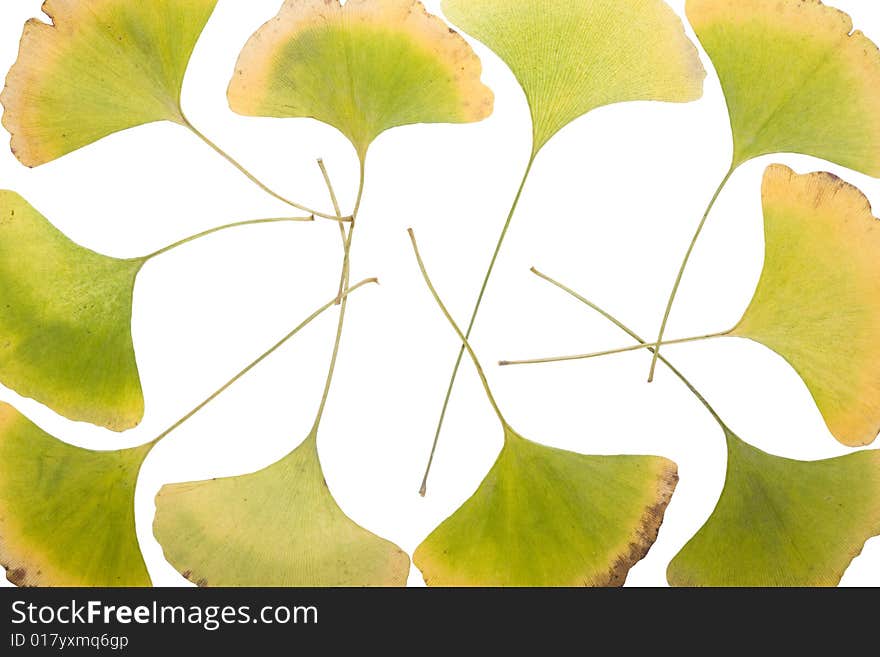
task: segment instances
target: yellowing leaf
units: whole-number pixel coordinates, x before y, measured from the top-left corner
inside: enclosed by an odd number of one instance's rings
[[[678,479],[675,464],[663,458],[644,456],[587,456],[545,447],[522,438],[507,428],[505,445],[495,465],[474,495],[423,542],[413,557],[429,586],[622,586],[631,567],[645,556],[656,539],[666,509]]]
[[[823,461],[803,462],[772,456],[748,445],[728,431],[728,466],[727,479],[718,504],[708,521],[672,561],[667,572],[670,584],[677,586],[835,586],[868,539],[880,533],[880,452],[868,451]]]
[[[139,548],[135,527],[134,496],[138,472],[152,445],[122,451],[95,452],[68,445],[45,433],[8,405],[0,402],[0,561],[7,571],[7,579],[20,586],[82,586],[87,587],[150,586],[151,582]]]
[[[880,178],[880,51],[863,33],[854,30],[849,16],[816,0],[687,0],[687,15],[720,76],[729,109],[735,144],[734,166],[766,153],[795,152],[819,157]]]
[[[185,72],[196,43],[218,0],[46,0],[42,9],[53,21],[52,26],[32,18],[25,26],[18,59],[9,74],[0,100],[4,104],[3,125],[12,133],[12,148],[19,160],[29,167],[43,164],[121,130],[161,120],[185,123],[180,110],[180,94]]]
[[[346,135],[363,158],[371,142],[381,133],[393,127],[419,123],[462,123],[482,120],[492,112],[493,93],[480,83],[481,63],[466,42],[438,18],[427,13],[420,2],[413,0],[350,0],[342,7],[337,0],[286,0],[279,14],[253,35],[242,52],[228,92],[231,108],[242,115],[280,117],[311,117],[332,125]]]
[[[596,108],[618,102],[644,100],[687,102],[700,98],[705,74],[695,47],[685,34],[682,23],[669,6],[660,0],[597,0],[573,2],[562,0],[443,0],[443,10],[452,22],[491,48],[514,72],[529,101],[534,128],[535,153],[568,123]]]
[[[132,300],[135,279],[145,259],[120,260],[99,254],[73,243],[16,193],[0,190],[0,382],[22,395],[33,398],[70,419],[92,422],[119,432],[136,426],[143,416],[144,403],[131,335]]]
[[[852,446],[871,444],[880,429],[880,222],[873,216],[869,202],[860,191],[828,173],[798,175],[784,166],[775,165],[767,169],[763,185],[766,248],[765,265],[755,296],[740,323],[730,335],[757,340],[785,358],[804,380],[833,434],[842,443]]]
[[[157,494],[154,532],[169,562],[188,578],[202,586],[295,586],[308,587],[405,586],[410,566],[409,557],[398,547],[364,529],[347,517],[334,500],[324,479],[317,451],[317,435],[315,430],[304,443],[281,461],[257,473],[236,477],[166,486]]]

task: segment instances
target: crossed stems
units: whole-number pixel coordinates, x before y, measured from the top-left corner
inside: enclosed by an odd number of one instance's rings
[[[359,188],[354,211],[348,220],[338,222],[341,229],[344,252],[340,287],[333,299],[323,305],[256,359],[184,416],[150,442],[148,446],[153,447],[192,418],[245,376],[280,349],[301,331],[325,312],[336,306],[340,306],[340,315],[331,362],[319,408],[314,425],[315,430],[320,423],[327,402],[340,349],[341,339],[348,299],[351,293],[367,285],[378,282],[377,278],[368,278],[354,285],[350,285],[350,252],[355,219],[359,211],[364,190],[365,170],[362,160]],[[148,257],[153,257],[206,235],[235,226],[276,221],[296,221],[296,219],[278,219],[243,222],[210,230],[165,248]],[[335,192],[323,162],[319,160],[319,165],[335,209],[337,216],[341,214]],[[345,224],[349,225],[348,231],[345,230]]]
[[[659,359],[656,343],[648,343],[635,336],[628,328],[624,328],[618,321],[591,302],[568,287],[555,280],[533,267],[530,271],[540,278],[554,285],[600,313],[639,341],[639,344],[630,346],[582,354],[521,360],[503,360],[498,363],[501,367],[510,366],[544,364],[585,360],[638,351],[647,349]],[[659,346],[669,346],[701,342],[730,336],[734,329],[698,336],[664,341]]]
[[[515,215],[540,148],[534,146],[521,182],[499,237],[475,304],[467,329],[462,333],[463,341],[455,362],[436,428],[434,437],[427,465],[419,492],[422,497],[426,495],[428,481],[436,453],[443,425],[459,370],[487,290],[488,285]],[[423,270],[426,279],[430,285],[426,272]],[[437,302],[442,304],[436,295]],[[448,319],[453,319],[447,315]]]
[[[342,234],[346,263],[343,267],[343,273],[347,268],[348,253],[350,243],[346,236],[346,225],[352,225],[357,209],[351,215],[343,216],[334,190],[323,161],[319,159],[318,164],[329,191],[335,214],[325,214],[288,199],[270,188],[219,146],[200,131],[188,120],[181,110],[180,112],[181,124],[270,196],[294,208],[307,213],[307,216],[264,218],[236,222],[209,229],[187,237],[155,251],[144,257],[145,261],[160,256],[192,242],[222,231],[255,225],[294,222],[313,222],[317,218],[330,220],[337,223]],[[342,305],[344,285],[341,280],[335,305]],[[363,162],[361,168],[363,174]]]
[[[409,234],[416,259],[425,282],[435,301],[461,341],[463,350],[467,352],[473,362],[489,401],[498,418],[506,428],[510,426],[503,415],[491,389],[485,372],[465,333],[461,330],[442,300],[432,282],[422,258],[413,230],[409,229]],[[599,313],[639,343],[630,350],[647,349],[656,354],[654,346],[648,343],[626,325],[608,312],[571,289],[533,268],[532,272],[541,278],[559,288]],[[721,418],[705,398],[680,371],[662,355],[657,358],[668,367],[696,397],[725,432],[730,431]],[[551,358],[540,362],[555,362]],[[529,364],[536,361],[527,361],[522,364]],[[564,358],[555,360],[568,360]],[[512,362],[508,364],[520,364]]]
[[[704,213],[683,260],[667,303],[657,340],[652,343],[644,343],[634,347],[554,359],[543,359],[536,361],[524,361],[502,362],[502,365],[529,364],[536,362],[554,362],[560,360],[578,360],[649,348],[653,355],[648,382],[653,381],[657,361],[661,358],[661,350],[662,346],[705,340],[725,336],[730,332],[664,342],[665,332],[677,294],[696,244],[718,199],[739,165],[734,162],[719,184]],[[464,341],[455,362],[436,428],[433,442],[419,494],[425,497],[427,490],[427,485],[457,376],[490,280],[535,161],[540,149],[536,147],[532,152],[522,180],[509,213],[503,227],[480,290],[466,331],[463,332]]]
[[[660,353],[667,326],[675,300],[686,270],[698,240],[715,205],[724,189],[738,167],[738,165],[734,162],[721,181],[707,207],[686,252],[668,300],[657,339],[653,344],[653,355],[648,380],[649,384],[653,381],[657,362],[660,357]]]
[[[705,398],[679,370],[675,367],[663,356],[658,353],[657,345],[646,341],[630,328],[609,312],[573,290],[536,269],[532,268],[532,272],[540,278],[550,283],[592,309],[615,325],[639,343],[631,347],[577,356],[570,356],[518,361],[501,361],[501,366],[514,365],[524,365],[588,359],[608,355],[646,349],[652,353],[656,359],[668,367],[700,401],[725,432],[729,432],[728,427],[714,409]],[[682,344],[727,336],[729,332],[715,334],[667,342],[663,345]]]

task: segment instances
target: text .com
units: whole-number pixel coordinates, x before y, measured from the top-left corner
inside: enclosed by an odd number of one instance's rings
[[[256,610],[248,606],[212,606],[151,604],[134,606],[124,605],[111,605],[95,600],[81,603],[73,599],[69,604],[55,605],[39,605],[18,600],[12,604],[12,623],[16,625],[27,624],[33,625],[50,624],[73,625],[135,625],[189,625],[200,626],[209,631],[215,631],[226,625],[257,624],[273,625],[300,624],[318,624],[318,609],[314,606],[265,606]]]

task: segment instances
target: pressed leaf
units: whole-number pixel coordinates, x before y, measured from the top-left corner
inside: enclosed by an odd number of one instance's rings
[[[747,444],[727,431],[728,457],[727,479],[717,506],[708,521],[672,561],[667,572],[670,585],[681,586],[835,586],[868,539],[880,533],[880,452],[867,451],[822,461],[802,462],[770,455]]]
[[[132,298],[135,280],[144,259],[120,260],[99,254],[73,243],[16,193],[0,190],[0,382],[24,396],[31,397],[70,419],[90,422],[118,431],[136,426],[143,417],[144,403],[131,335]]]
[[[587,456],[545,447],[524,439],[508,428],[504,447],[496,463],[475,494],[420,545],[413,558],[429,586],[622,586],[631,567],[644,557],[656,539],[666,509],[678,480],[676,464],[660,457],[640,456]]]
[[[766,250],[764,270],[750,306],[731,335],[756,340],[783,356],[804,380],[834,436],[847,446],[869,445],[880,431],[880,223],[872,214],[868,199],[857,189],[826,172],[800,176],[782,165],[768,167],[763,184]]]
[[[347,136],[362,157],[376,136],[393,127],[419,123],[460,123],[478,121],[492,113],[493,93],[480,82],[481,64],[469,45],[438,18],[427,13],[421,3],[414,0],[350,0],[343,6],[336,0],[286,0],[279,14],[254,34],[240,56],[228,93],[231,108],[240,115],[279,117],[312,117],[332,125]]]
[[[400,548],[362,528],[346,516],[332,497],[323,475],[317,451],[316,430],[300,446],[281,461],[259,472],[242,476],[165,486],[157,495],[154,534],[162,546],[167,560],[186,577],[201,586],[297,586],[308,587],[405,586],[409,570],[409,558]]]
[[[876,177],[880,176],[880,50],[863,33],[854,30],[849,16],[816,0],[687,0],[687,15],[717,70],[727,99],[735,144],[734,165],[761,155],[780,152],[795,152],[816,156]]]
[[[150,586],[151,582],[139,548],[135,526],[134,495],[138,474],[151,446],[113,452],[95,452],[68,445],[45,433],[10,406],[0,402],[0,561],[7,571],[7,578],[18,586],[81,586],[85,587]]]
[[[534,128],[535,152],[571,121],[599,107],[625,101],[647,100],[686,102],[700,98],[705,74],[695,47],[685,34],[681,20],[662,0],[598,0],[573,2],[560,0],[443,0],[443,10],[452,22],[491,48],[514,72],[529,101]]]
[[[12,149],[21,162],[29,166],[44,164],[118,131],[152,122],[165,120],[183,123],[180,107],[180,94],[185,72],[197,41],[218,0],[154,0],[135,2],[128,0],[46,0],[42,10],[54,21],[51,25],[32,18],[25,25],[18,59],[10,71],[0,100],[4,106],[3,124],[12,135]]]

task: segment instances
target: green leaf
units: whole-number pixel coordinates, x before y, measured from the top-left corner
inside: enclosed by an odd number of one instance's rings
[[[346,516],[332,497],[324,478],[317,451],[316,429],[300,446],[281,461],[259,472],[242,476],[166,486],[157,495],[154,534],[162,546],[168,561],[186,577],[201,586],[288,586],[311,587],[405,586],[409,570],[409,558],[400,548],[362,528]]]
[[[753,339],[775,351],[794,367],[809,389],[830,430],[840,442],[853,447],[873,443],[880,428],[880,223],[872,214],[868,200],[858,189],[827,173],[800,175],[781,165],[768,167],[763,182],[766,252],[764,269],[751,305],[731,336]]]
[[[687,0],[687,14],[699,38],[715,66],[727,99],[734,139],[734,166],[767,153],[794,152],[819,157],[880,178],[880,50],[862,32],[853,30],[852,20],[845,13],[813,0]]]
[[[572,121],[596,108],[619,102],[645,100],[688,102],[700,98],[705,74],[695,47],[685,34],[682,23],[669,6],[659,0],[596,0],[575,2],[559,0],[443,0],[443,10],[452,22],[491,48],[514,72],[529,101],[534,129],[534,152],[538,152],[556,133]]]
[[[231,109],[242,115],[278,117],[312,117],[336,127],[349,139],[363,158],[371,142],[384,131],[397,126],[420,123],[462,123],[482,120],[492,112],[493,93],[480,82],[481,63],[466,42],[438,18],[427,13],[421,3],[414,0],[350,0],[342,7],[337,0],[287,0],[278,15],[254,34],[242,52],[228,92]]]
[[[419,546],[413,558],[430,586],[622,586],[630,569],[646,555],[656,538],[678,478],[675,463],[656,456],[587,456],[546,447],[527,441],[507,427],[505,445],[497,461],[474,495]]]
[[[708,521],[672,561],[667,574],[670,585],[681,586],[835,586],[868,539],[880,533],[880,452],[868,451],[822,461],[802,462],[769,455],[745,443],[727,431],[728,456],[727,479],[717,506]]]
[[[139,548],[135,527],[134,496],[139,471],[152,445],[122,451],[96,452],[68,445],[45,433],[10,406],[0,402],[0,561],[7,571],[7,579],[20,586],[150,586],[151,582]]]
[[[42,9],[53,21],[52,26],[32,18],[25,24],[18,59],[10,71],[0,100],[4,104],[3,124],[12,135],[12,149],[21,162],[28,166],[39,166],[116,132],[147,123],[165,120],[185,124],[180,108],[180,94],[185,72],[197,41],[218,0],[151,0],[145,3],[126,0],[46,0]]]
[[[102,255],[75,244],[54,227],[19,195],[10,191],[0,191],[0,382],[24,396],[31,397],[70,419],[91,422],[119,432],[136,426],[143,417],[144,403],[131,335],[132,298],[135,279],[145,259],[120,260]]]

